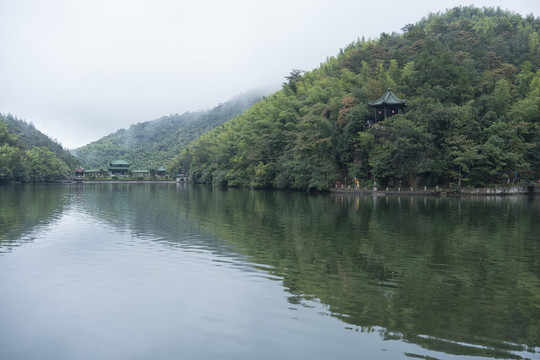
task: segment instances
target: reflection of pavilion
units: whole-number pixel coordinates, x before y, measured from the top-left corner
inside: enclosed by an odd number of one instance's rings
[[[406,101],[398,98],[389,88],[385,94],[378,99],[374,101],[368,102],[368,106],[375,109],[374,123],[386,119],[386,118],[399,113],[403,108],[407,106]]]

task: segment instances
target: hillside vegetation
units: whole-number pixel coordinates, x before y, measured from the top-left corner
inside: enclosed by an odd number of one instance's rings
[[[337,181],[350,183],[356,176],[367,184],[376,181],[382,185],[460,185],[475,186],[538,178],[540,174],[540,19],[491,8],[460,7],[426,17],[417,23],[404,26],[402,34],[381,34],[377,40],[357,40],[311,72],[293,71],[280,90],[256,104],[243,114],[207,133],[183,150],[170,166],[185,170],[195,181],[232,186],[307,189],[325,189]],[[408,104],[406,112],[369,126],[374,114],[367,104],[381,96],[389,88]]]
[[[18,181],[23,182],[40,182],[53,181],[59,178],[68,176],[77,163],[76,159],[58,143],[36,129],[32,124],[9,115],[0,114],[0,182]]]
[[[156,169],[162,166],[167,167],[173,158],[192,141],[196,139],[206,132],[231,119],[262,98],[261,92],[250,92],[219,105],[208,111],[188,112],[181,115],[176,114],[162,117],[156,120],[139,123],[131,125],[129,129],[122,129],[97,141],[71,151],[86,167],[99,168],[107,168],[110,162],[116,159],[122,159],[132,163],[131,168],[138,169]]]

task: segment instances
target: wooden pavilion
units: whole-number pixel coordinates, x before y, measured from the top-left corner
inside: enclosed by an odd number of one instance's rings
[[[84,168],[83,168],[79,165],[74,171],[75,176],[80,176],[80,177],[84,176],[85,171]]]
[[[374,123],[386,119],[386,118],[399,113],[407,106],[406,101],[400,99],[393,93],[392,93],[390,87],[386,93],[377,100],[368,102],[368,106],[374,108]]]

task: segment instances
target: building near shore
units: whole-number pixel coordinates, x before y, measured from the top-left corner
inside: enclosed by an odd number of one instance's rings
[[[115,160],[110,163],[108,170],[110,175],[113,176],[128,176],[130,171],[130,167],[131,163],[127,161],[123,160]]]

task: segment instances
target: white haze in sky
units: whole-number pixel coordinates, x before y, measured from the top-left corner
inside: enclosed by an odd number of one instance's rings
[[[79,147],[132,124],[155,119],[164,115],[211,108],[249,90],[268,87],[272,92],[278,89],[292,69],[312,70],[341,49],[360,38],[375,39],[382,33],[398,32],[406,24],[415,23],[432,12],[437,12],[460,5],[469,6],[470,2],[422,0],[401,1],[325,0],[275,0],[269,1],[237,0],[0,0],[0,113],[11,114],[32,123],[40,130],[69,148]],[[513,1],[475,1],[473,5],[498,7],[524,15],[539,16],[540,0],[517,0]]]

